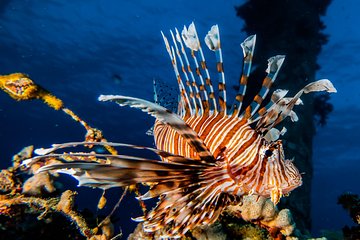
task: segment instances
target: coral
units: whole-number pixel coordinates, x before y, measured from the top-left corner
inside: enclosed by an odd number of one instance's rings
[[[33,81],[25,74],[19,73],[15,73],[7,75],[1,76],[0,77],[0,88],[4,91],[9,94],[9,96],[18,101],[23,100],[33,99],[37,97],[39,89],[37,85],[35,85]]]
[[[280,239],[295,240],[299,238],[291,236],[294,232],[295,228],[295,224],[292,218],[290,211],[286,209],[279,211],[270,200],[259,196],[252,195],[250,196],[244,196],[238,205],[233,205],[228,207],[225,214],[221,221],[209,226],[200,226],[191,231],[191,239],[202,240],[243,239],[256,239],[260,240],[271,239]],[[152,235],[143,231],[141,222],[129,237],[130,240],[136,239],[155,240],[159,239],[159,231]],[[181,239],[187,239],[185,237]]]
[[[30,146],[23,149],[13,157],[13,166],[0,171],[0,216],[3,222],[0,227],[4,227],[3,224],[10,224],[19,220],[25,216],[36,215],[38,220],[52,219],[55,213],[59,213],[63,215],[76,225],[82,235],[90,239],[108,240],[114,235],[113,226],[109,216],[97,226],[91,229],[85,220],[74,208],[75,192],[68,190],[62,193],[60,197],[44,198],[44,193],[52,193],[56,191],[53,181],[53,175],[51,172],[34,174],[43,163],[35,163],[28,169],[23,168],[21,164],[23,160],[31,157],[33,148],[34,147]],[[24,182],[20,177],[24,175],[18,173],[27,173],[33,175]],[[49,158],[46,163],[49,164],[59,161]],[[101,199],[101,201],[104,206],[107,202]]]
[[[289,209],[282,209],[275,217],[273,220],[269,221],[261,221],[261,224],[271,229],[279,229],[282,234],[286,236],[288,236],[292,234],[295,228],[295,224],[292,218],[292,217],[291,213]]]
[[[113,236],[114,231],[111,223],[109,220],[103,222],[99,232],[99,227],[90,228],[83,217],[73,209],[74,207],[74,200],[76,193],[68,190],[63,192],[60,198],[56,198],[44,199],[37,197],[27,197],[23,195],[19,194],[12,196],[1,195],[0,202],[0,215],[12,217],[16,216],[16,210],[15,206],[22,205],[26,205],[30,209],[32,214],[41,214],[36,218],[39,220],[43,219],[51,213],[59,212],[66,216],[70,221],[76,225],[82,235],[90,239],[95,236],[99,238],[92,238],[95,239],[100,239],[104,240],[109,239]],[[101,232],[101,235],[96,233]]]
[[[77,225],[80,231],[83,235],[87,237],[91,237],[97,233],[98,232],[98,228],[90,229],[87,225],[84,218],[79,215],[73,208],[74,208],[74,203],[76,192],[73,192],[69,190],[66,190],[61,196],[60,200],[56,206],[56,211],[62,212],[64,214],[73,222]]]
[[[34,175],[28,179],[27,179],[23,185],[22,193],[28,195],[37,196],[41,195],[44,191],[47,193],[51,193],[55,191],[56,190],[53,184],[53,181],[50,176],[48,172],[42,172],[44,173],[39,173]]]
[[[0,76],[0,88],[4,91],[9,94],[9,96],[18,101],[22,100],[41,99],[49,106],[56,110],[62,109],[63,105],[62,101],[49,93],[48,91],[37,85],[30,79],[28,75],[21,73],[14,73],[12,74]]]
[[[237,205],[229,206],[227,209],[227,213],[232,216],[240,217],[246,221],[252,222],[257,224],[262,227],[264,227],[269,230],[270,234],[274,237],[280,234],[287,236],[291,235],[295,228],[295,224],[293,220],[290,212],[287,208],[280,211],[279,212],[277,208],[270,200],[263,197],[252,195],[244,196],[242,202]]]
[[[14,189],[16,184],[15,185],[14,174],[12,171],[5,169],[4,169],[0,171],[0,191],[4,192],[8,192]]]
[[[12,169],[17,169],[19,168],[22,161],[26,159],[31,157],[34,149],[33,145],[31,145],[26,147],[25,147],[19,152],[12,157],[13,167]]]
[[[99,200],[97,207],[99,209],[103,209],[107,202],[107,200],[104,195],[104,193]]]
[[[255,240],[261,240],[268,239],[270,238],[266,232],[262,229],[260,227],[249,224],[245,224],[245,225],[235,223],[231,223],[227,225],[228,232],[230,230],[232,237],[233,235],[233,239]]]
[[[130,240],[136,240],[140,239],[147,240],[153,240],[157,238],[154,238],[154,234],[144,232],[143,229],[143,224],[141,223],[139,223],[132,234],[129,235],[127,239]]]
[[[226,240],[227,238],[227,236],[223,229],[221,224],[220,223],[216,223],[210,226],[203,226],[195,228],[191,233],[193,238],[194,238],[197,240]]]
[[[90,240],[101,240],[116,239],[122,236],[122,233],[118,234],[116,237],[112,238],[112,237],[114,234],[114,229],[113,225],[109,219],[107,218],[103,223],[101,227],[101,232],[102,234],[95,235],[90,238]]]

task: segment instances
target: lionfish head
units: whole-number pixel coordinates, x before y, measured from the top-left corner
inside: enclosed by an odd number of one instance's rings
[[[302,178],[300,173],[294,164],[292,160],[285,159],[282,140],[278,140],[274,142],[268,142],[264,140],[259,152],[259,156],[262,160],[262,164],[261,169],[263,173],[262,178],[262,183],[260,187],[266,195],[270,196],[273,203],[277,204],[282,196],[288,194],[293,190],[298,187],[302,185]]]

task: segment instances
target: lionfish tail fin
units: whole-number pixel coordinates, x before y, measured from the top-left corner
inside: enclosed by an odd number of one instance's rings
[[[308,84],[302,89],[292,98],[285,97],[288,91],[286,90],[276,90],[271,97],[271,101],[266,109],[261,109],[257,112],[261,114],[257,119],[253,119],[253,122],[258,121],[256,127],[257,130],[263,133],[267,132],[277,125],[287,117],[289,116],[292,121],[298,121],[298,117],[296,113],[292,110],[295,105],[303,104],[300,98],[303,93],[308,94],[306,93],[324,91],[331,93],[336,93],[337,91],[331,82],[327,79],[323,79]]]

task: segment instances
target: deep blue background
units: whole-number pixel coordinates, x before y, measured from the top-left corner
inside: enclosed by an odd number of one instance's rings
[[[97,102],[97,97],[101,94],[121,94],[152,100],[152,80],[156,78],[175,85],[174,75],[161,39],[160,30],[165,31],[195,21],[200,37],[204,35],[213,24],[219,24],[223,49],[226,75],[228,87],[237,82],[242,56],[239,44],[246,36],[241,30],[243,23],[235,14],[234,6],[242,4],[241,0],[222,1],[218,0],[196,1],[177,0],[169,1],[125,0],[121,1],[79,0],[66,1],[54,0],[40,1],[20,0],[0,1],[0,73],[6,74],[16,72],[27,73],[38,83],[65,101],[66,106],[73,110],[91,125],[103,130],[105,137],[112,141],[123,142],[152,146],[154,141],[144,133],[152,126],[153,119],[138,111],[126,108],[120,108],[114,104]],[[360,92],[359,88],[360,42],[359,17],[360,5],[356,0],[341,1],[334,0],[323,19],[327,27],[324,32],[329,34],[329,43],[325,45],[319,59],[321,68],[318,73],[318,78],[330,78],[338,90],[338,94],[332,95],[331,102],[335,108],[326,126],[317,130],[314,146],[314,165],[313,200],[312,211],[314,232],[330,228],[336,230],[351,222],[344,210],[336,204],[337,196],[345,191],[351,191],[359,194],[360,152],[359,142]],[[83,140],[84,130],[61,112],[57,112],[49,108],[39,101],[23,102],[17,103],[5,94],[0,92],[0,163],[2,167],[9,167],[11,156],[25,146],[33,144],[37,147],[48,146],[52,143]],[[129,217],[136,217],[135,210],[127,210],[135,206],[129,198],[122,209],[120,224],[122,228],[131,227]],[[82,189],[84,198],[79,193],[79,201],[86,207],[96,203],[99,192]]]

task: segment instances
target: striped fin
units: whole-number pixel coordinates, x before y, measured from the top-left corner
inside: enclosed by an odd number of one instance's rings
[[[145,216],[136,220],[145,221],[144,226],[144,231],[152,232],[163,229],[167,232],[161,237],[173,237],[182,236],[188,231],[198,226],[211,224],[217,220],[224,208],[229,203],[228,195],[221,192],[222,188],[221,182],[223,178],[224,171],[216,168],[205,170],[203,174],[199,174],[189,181],[178,182],[173,186],[171,191],[165,184],[158,184],[149,190],[142,198],[156,196],[160,196],[160,200],[155,208]]]
[[[214,90],[210,76],[207,66],[203,51],[200,43],[199,45],[199,50],[198,52],[200,56],[201,61],[200,62],[201,67],[205,72],[206,76],[205,81],[206,86],[209,88],[209,97],[211,100],[210,110],[214,111],[216,114],[217,110],[217,104],[216,102]],[[193,22],[190,24],[194,25],[194,29],[196,33],[196,31],[194,23]],[[197,32],[196,35],[197,37]],[[199,42],[199,39],[198,40]]]
[[[219,94],[218,99],[219,105],[220,107],[219,112],[225,114],[227,114],[227,105],[226,92],[225,77],[223,65],[223,59],[222,55],[220,37],[218,25],[214,25],[208,33],[205,38],[205,42],[209,49],[213,51],[215,51],[217,62],[217,70],[219,74],[218,87]]]
[[[101,164],[94,162],[68,162],[61,164],[54,164],[41,167],[37,172],[41,172],[53,170],[70,175],[78,181],[80,186],[96,187],[106,189],[113,187],[126,186],[141,183],[150,185],[150,189],[148,193],[137,198],[142,200],[160,196],[157,206],[144,216],[136,219],[138,221],[144,221],[144,231],[153,232],[161,229],[161,233],[162,237],[169,237],[176,238],[182,236],[188,231],[198,226],[210,224],[216,221],[223,210],[229,204],[229,198],[227,194],[222,192],[222,185],[225,181],[229,181],[232,185],[234,181],[223,175],[227,170],[218,166],[209,167],[181,164],[169,163],[144,159],[128,159],[115,157],[112,164]],[[73,161],[77,161],[77,156],[70,154]]]
[[[112,156],[111,164],[102,164],[95,162],[89,162],[79,161],[81,160],[80,156],[72,154],[59,154],[67,157],[68,159],[71,158],[73,162],[69,162],[58,164],[52,164],[41,167],[37,173],[53,170],[58,170],[58,171],[72,176],[79,181],[79,186],[97,187],[105,189],[113,187],[121,187],[141,183],[173,182],[187,180],[192,175],[196,175],[204,166],[196,166],[185,164],[172,163],[143,159],[133,159],[131,156],[128,160],[126,156],[122,157],[116,157]],[[43,156],[43,158],[52,156]]]
[[[230,112],[233,116],[238,116],[241,109],[244,96],[246,92],[246,87],[249,75],[251,70],[252,60],[254,52],[256,40],[256,35],[252,35],[245,39],[243,43],[241,45],[243,52],[244,59],[243,62],[243,66],[242,75],[240,79],[239,86],[240,87],[238,92],[236,96]]]
[[[273,92],[269,103],[265,106],[258,110],[257,114],[251,117],[249,124],[257,121],[268,112],[271,108],[275,107],[278,102],[285,97],[285,96],[288,92],[288,90],[278,89]]]
[[[208,114],[210,110],[209,99],[207,91],[205,85],[204,79],[201,73],[200,69],[199,62],[195,54],[195,52],[200,51],[201,47],[200,43],[195,26],[193,22],[189,25],[188,29],[185,25],[181,33],[182,39],[187,47],[191,50],[191,55],[196,68],[196,73],[200,81],[200,86],[199,86],[204,109],[204,114]],[[208,84],[210,84],[209,81]]]
[[[332,83],[327,79],[323,79],[308,84],[302,89],[292,98],[284,98],[283,95],[279,98],[277,102],[272,105],[262,116],[257,124],[256,129],[264,133],[274,127],[278,124],[288,116],[290,116],[293,121],[297,121],[296,113],[292,110],[294,106],[302,103],[300,96],[304,93],[316,92],[320,91],[324,91],[335,94],[336,90]]]
[[[82,146],[90,145],[97,146],[109,146],[116,147],[129,148],[137,150],[144,150],[148,151],[153,152],[164,159],[168,162],[185,164],[197,166],[203,165],[204,166],[211,166],[211,164],[200,162],[196,160],[173,154],[162,150],[149,147],[135,145],[122,143],[104,142],[67,142],[69,143],[53,144],[51,148],[39,148],[34,150],[35,154],[40,155],[25,160],[22,162],[22,166],[29,167],[38,161],[47,157],[58,157],[56,158],[65,157],[71,155],[78,157],[82,156],[83,157],[95,157],[99,159],[105,159],[104,162],[109,162],[108,159],[120,158],[127,159],[144,160],[144,159],[136,157],[120,155],[105,154],[83,153],[59,154],[52,153],[61,149]]]
[[[170,45],[167,39],[161,31],[166,48],[167,51],[171,60],[171,61],[173,68],[178,84],[181,97],[182,107],[181,112],[183,117],[188,117],[193,114],[191,111],[192,109],[190,101],[186,91],[182,80],[177,66],[177,63],[175,55],[175,51],[173,47],[170,47]]]
[[[194,88],[195,92],[196,104],[197,102],[196,106],[198,107],[198,112],[197,110],[198,115],[202,115],[204,111],[204,110],[200,93],[198,84],[197,84],[190,64],[188,58],[184,45],[179,32],[177,28],[175,28],[176,36],[175,36],[177,41],[180,45],[181,49],[181,52],[184,58],[186,65],[186,69],[190,76],[191,82],[191,86]]]
[[[188,91],[188,95],[190,96],[191,102],[191,116],[195,115],[198,111],[198,109],[196,101],[188,75],[184,65],[182,57],[179,49],[174,35],[172,31],[170,31],[172,37],[173,43],[175,47],[175,51],[179,60],[181,67],[183,73],[185,77],[185,80]],[[166,37],[162,33],[165,42]]]
[[[260,91],[254,98],[253,102],[247,107],[245,111],[241,116],[245,116],[245,118],[251,118],[256,112],[267,95],[271,86],[272,86],[273,82],[275,81],[279,71],[285,59],[285,55],[278,55],[268,59],[268,66],[266,70],[267,74],[267,75],[263,81],[261,90]]]
[[[187,143],[195,149],[199,156],[201,160],[212,162],[215,160],[212,154],[207,148],[204,143],[199,137],[196,132],[187,125],[182,118],[163,107],[154,103],[141,99],[123,96],[117,95],[101,95],[99,98],[100,101],[114,101],[122,106],[128,106],[141,109],[142,111],[146,112],[154,117],[160,121],[170,126],[187,141]]]

